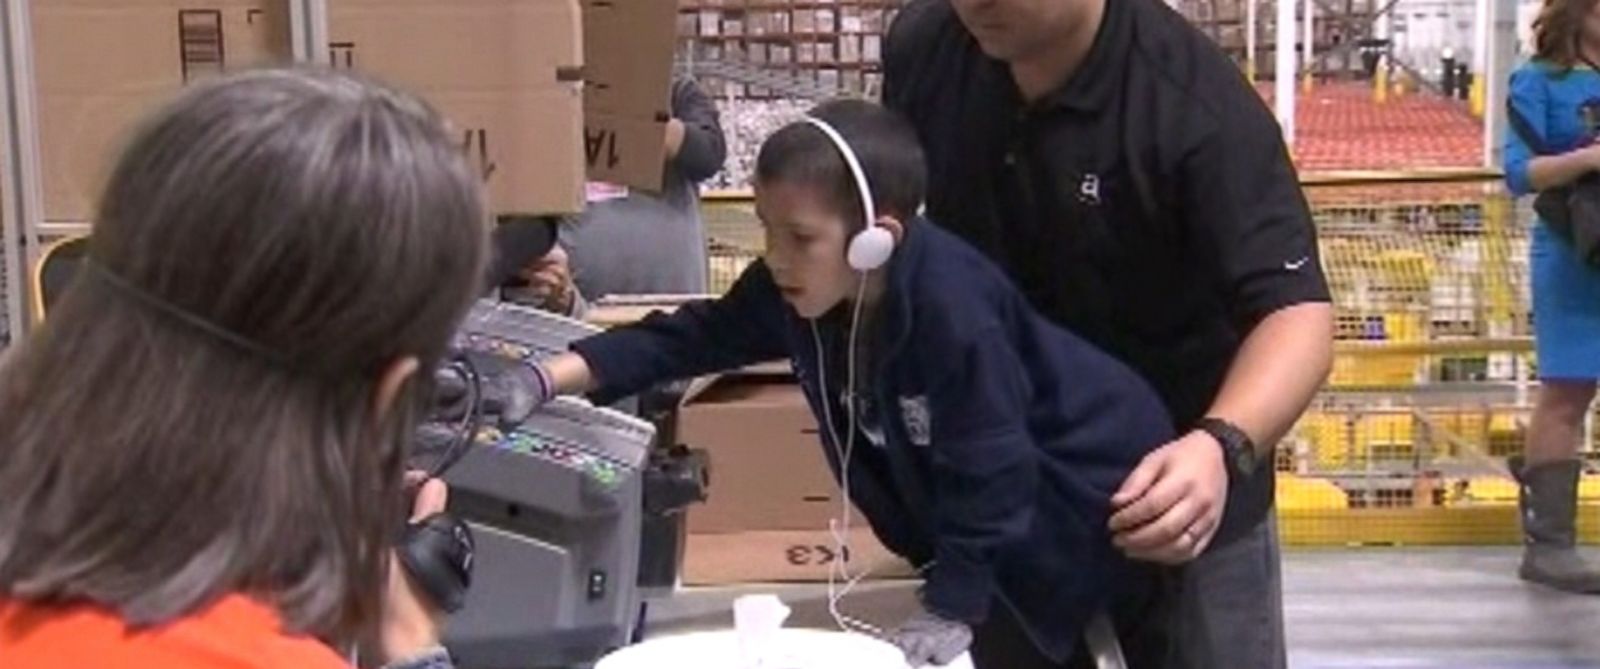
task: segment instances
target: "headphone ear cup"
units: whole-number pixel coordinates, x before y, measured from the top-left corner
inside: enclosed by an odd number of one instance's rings
[[[883,266],[892,255],[895,245],[894,237],[887,229],[874,225],[870,225],[852,238],[847,250],[847,260],[852,269],[862,272],[873,271]]]

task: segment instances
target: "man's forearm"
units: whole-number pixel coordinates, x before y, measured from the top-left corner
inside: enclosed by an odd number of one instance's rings
[[[1265,317],[1247,337],[1231,367],[1218,397],[1208,414],[1228,421],[1245,430],[1265,456],[1293,426],[1327,378],[1332,362],[1333,315],[1331,305],[1324,303],[1307,303],[1284,308]]]

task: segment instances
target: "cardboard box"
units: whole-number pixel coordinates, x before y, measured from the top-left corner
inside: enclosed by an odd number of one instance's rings
[[[674,19],[678,8],[673,0],[584,0],[584,141],[588,178],[656,193],[662,189],[665,165],[665,126],[671,117],[670,100],[672,70],[677,41]]]
[[[826,582],[834,563],[841,556],[835,541],[827,530],[817,531],[755,531],[715,534],[690,534],[687,539],[682,575],[684,585],[722,585],[744,583],[796,582]],[[883,547],[868,528],[852,528],[847,544],[849,557],[847,565],[851,576],[867,574],[866,581],[913,577],[915,573],[909,564]]]
[[[817,80],[820,86],[829,89],[836,89],[840,87],[840,74],[837,69],[829,68],[820,68],[817,73]]]
[[[584,182],[591,178],[648,190],[660,190],[676,19],[676,5],[670,1],[546,0],[328,0],[329,58],[335,66],[352,67],[424,96],[449,118],[485,179],[496,213],[563,213],[581,209]],[[35,0],[32,6],[46,219],[61,222],[88,222],[109,164],[132,126],[189,82],[226,71],[291,60],[288,0]],[[587,67],[583,46],[591,46]]]
[[[818,9],[815,15],[815,29],[817,33],[829,34],[837,31],[837,25],[834,11],[830,9]]]
[[[861,41],[859,36],[853,35],[839,37],[839,61],[843,63],[856,63],[861,61]]]
[[[877,9],[863,9],[861,13],[861,30],[864,32],[875,33],[882,33],[886,28],[889,22],[885,21],[885,14],[883,10]]]
[[[719,377],[692,387],[679,414],[679,441],[693,448],[706,450],[710,458],[709,501],[689,508],[688,529],[689,533],[724,533],[757,530],[827,531],[830,520],[841,515],[839,488],[821,450],[817,424],[802,393],[788,374],[744,373]]]
[[[501,214],[577,212],[582,206],[581,14],[576,0],[330,0],[327,4],[330,53],[335,67],[350,67],[421,95],[441,111],[461,135],[464,148],[486,180],[492,211]]]
[[[862,56],[862,60],[869,62],[877,62],[881,60],[881,48],[882,42],[881,37],[874,35],[868,35],[863,37]]]
[[[857,7],[846,7],[842,9],[840,17],[840,33],[859,33],[863,31],[863,20],[861,14],[861,8]]]
[[[50,222],[88,222],[113,159],[136,122],[171,97],[183,84],[225,71],[290,60],[288,4],[282,0],[33,0],[31,6],[45,217]]]

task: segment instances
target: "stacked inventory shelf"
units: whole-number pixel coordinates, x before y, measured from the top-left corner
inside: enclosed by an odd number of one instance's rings
[[[840,0],[836,2],[809,0],[682,0],[679,12],[679,34],[687,58],[748,63],[817,83],[821,87],[860,94],[873,94],[881,86],[881,56],[883,39],[901,3],[900,0]],[[781,93],[741,82],[704,82],[711,91],[721,97],[764,99],[781,97]]]
[[[1313,25],[1314,51],[1317,56],[1315,71],[1325,74],[1357,72],[1361,54],[1355,44],[1372,33],[1371,24],[1384,3],[1367,0],[1319,0]],[[1195,27],[1208,36],[1225,52],[1242,65],[1247,47],[1248,13],[1247,0],[1180,0],[1176,7]],[[1273,54],[1277,42],[1276,3],[1257,0],[1257,43],[1256,64],[1258,77],[1272,77],[1275,65]],[[1297,51],[1303,47],[1304,10],[1297,5],[1293,39]]]

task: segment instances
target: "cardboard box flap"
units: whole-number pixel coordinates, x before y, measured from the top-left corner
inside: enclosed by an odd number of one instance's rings
[[[695,378],[684,391],[680,406],[687,406],[693,403],[703,404],[735,401],[762,395],[771,396],[792,389],[797,390],[793,373],[787,363],[775,362],[756,365],[737,371]]]
[[[671,0],[583,0],[585,99],[586,112],[626,116],[638,119],[665,121],[670,115],[670,93],[673,55],[676,45],[677,4]]]
[[[329,0],[330,59],[335,67],[352,67],[418,94],[440,110],[460,136],[462,147],[486,183],[493,213],[506,215],[567,213],[581,210],[583,179],[581,84],[574,79],[582,64],[582,16],[577,0]]]
[[[672,0],[583,0],[584,59],[585,153],[588,178],[614,183],[650,192],[662,190],[665,160],[665,125],[671,116],[670,99],[673,56],[676,47],[677,3]]]
[[[290,61],[291,56],[288,3],[277,0],[35,0],[30,4],[38,101],[45,214],[47,221],[88,222],[111,162],[137,122],[176,94],[185,84],[233,70]]]
[[[570,73],[581,69],[580,17],[570,0],[331,0],[329,56],[335,66],[374,72],[392,84],[407,88],[452,93],[508,90],[525,92],[546,89],[571,78]]]

